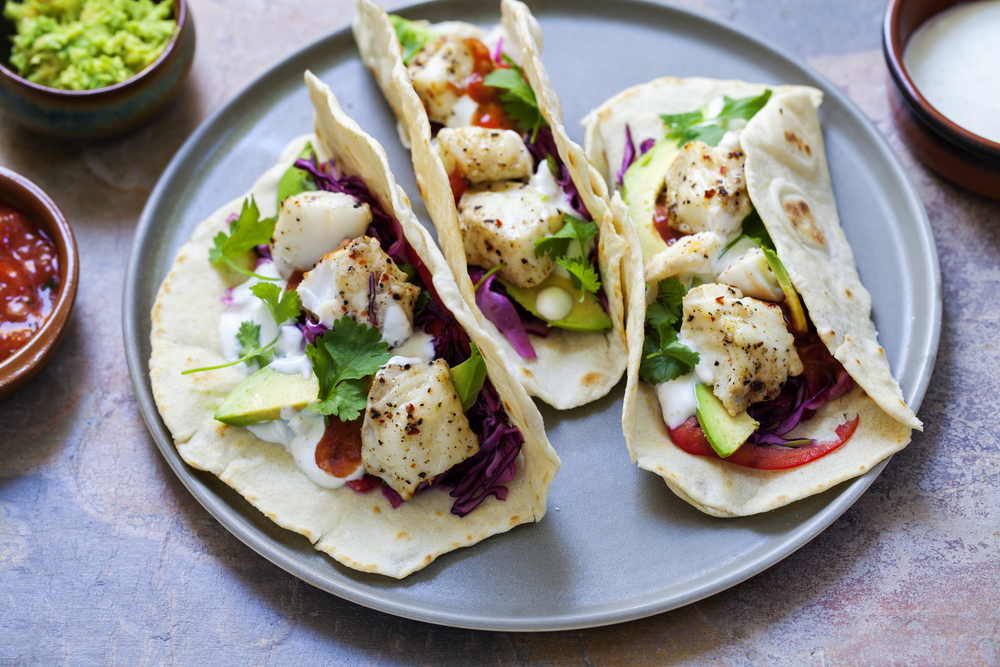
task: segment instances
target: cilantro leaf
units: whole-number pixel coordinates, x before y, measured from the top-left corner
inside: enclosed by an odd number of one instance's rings
[[[275,323],[280,327],[285,321],[297,319],[301,312],[301,303],[296,290],[283,290],[273,283],[259,283],[249,288],[253,294],[263,301],[274,319]]]
[[[396,15],[390,15],[392,24],[402,48],[404,65],[409,65],[412,60],[426,45],[432,38],[436,38],[437,34],[424,24],[413,22]]]
[[[674,277],[659,281],[656,301],[647,307],[647,319],[648,329],[644,340],[639,372],[643,380],[652,384],[656,384],[669,381],[688,373],[699,361],[699,355],[678,341],[678,334],[683,313],[682,301],[686,291],[682,283]]]
[[[468,411],[476,401],[486,378],[487,370],[485,361],[475,343],[470,343],[471,355],[468,359],[452,368],[451,373],[454,386],[463,406],[463,411]]]
[[[307,346],[306,353],[312,361],[320,385],[319,398],[321,402],[308,406],[306,410],[319,414],[335,416],[345,421],[356,419],[365,407],[367,399],[367,377],[373,374],[389,360],[388,345],[382,341],[378,330],[346,317],[335,322],[332,329],[316,339],[315,344]]]
[[[735,99],[723,95],[723,106],[717,116],[707,117],[708,105],[695,111],[679,114],[661,114],[660,118],[667,130],[666,139],[676,140],[679,148],[691,141],[700,140],[710,146],[716,146],[729,129],[731,121],[738,120],[748,121],[765,105],[773,92],[769,89],[759,96]]]
[[[214,238],[214,247],[209,250],[209,260],[214,263],[221,261],[240,273],[260,279],[272,281],[277,279],[259,275],[241,267],[233,260],[259,245],[269,244],[273,234],[276,218],[261,219],[259,210],[252,196],[249,200],[244,200],[242,209],[238,219],[231,223],[229,236],[222,231]]]
[[[279,208],[286,198],[308,191],[314,191],[318,189],[313,176],[307,171],[299,168],[293,163],[282,176],[278,185],[277,203]],[[313,147],[309,141],[296,159],[310,159],[313,155]]]
[[[540,239],[535,242],[535,255],[540,256],[545,254],[557,259],[567,254],[570,241],[574,239],[578,241],[581,253],[585,249],[588,241],[596,237],[598,230],[597,224],[593,222],[588,222],[567,214],[563,214],[564,226],[557,232],[551,236]],[[582,260],[584,257],[576,257]]]
[[[485,85],[500,89],[499,96],[504,105],[504,110],[511,119],[515,121],[522,132],[531,132],[533,138],[539,129],[547,125],[540,111],[535,93],[524,79],[522,70],[509,56],[503,55],[503,59],[509,68],[496,69],[485,77],[483,81]]]
[[[657,343],[651,336],[647,335],[644,339],[639,371],[640,377],[645,381],[654,385],[673,380],[689,372],[690,366],[673,357],[662,354]]]
[[[596,293],[601,286],[599,275],[594,266],[580,259],[570,259],[566,257],[561,257],[556,259],[557,263],[567,269],[572,275],[575,287],[578,283],[582,290],[579,301],[583,301],[587,292]]]
[[[255,360],[261,369],[269,363],[273,355],[273,349],[269,346],[262,348],[260,344],[260,325],[256,324],[251,321],[243,321],[237,334],[237,339],[241,346],[240,357],[246,361],[248,365]]]

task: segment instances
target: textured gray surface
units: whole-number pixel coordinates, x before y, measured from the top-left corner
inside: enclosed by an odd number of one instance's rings
[[[350,21],[349,2],[192,2],[200,39],[194,70],[180,97],[154,124],[124,139],[93,144],[62,144],[24,134],[0,113],[0,162],[40,183],[73,223],[81,250],[81,290],[68,338],[48,368],[14,397],[0,404],[0,664],[285,664],[305,660],[337,664],[814,664],[999,664],[1000,660],[1000,546],[997,391],[1000,363],[996,334],[1000,280],[1000,204],[970,195],[932,176],[900,142],[889,116],[878,36],[881,3],[747,2],[712,0],[684,5],[740,25],[807,59],[858,103],[889,139],[918,184],[937,238],[945,290],[944,323],[935,374],[919,415],[928,426],[845,515],[799,552],[752,580],[684,609],[610,628],[549,634],[510,635],[441,628],[373,612],[305,585],[256,555],[212,519],[179,483],[156,450],[137,410],[123,360],[119,304],[126,256],[141,207],[171,155],[205,115],[278,58]]]

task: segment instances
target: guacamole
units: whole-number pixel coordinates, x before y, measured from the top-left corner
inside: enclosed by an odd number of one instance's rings
[[[127,80],[154,62],[167,45],[176,29],[172,0],[27,0],[21,2],[7,0],[4,9],[4,16],[16,25],[10,64],[21,76],[34,83],[67,90],[89,90],[113,85]]]

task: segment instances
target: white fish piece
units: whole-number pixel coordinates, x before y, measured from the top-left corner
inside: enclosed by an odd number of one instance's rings
[[[415,56],[408,67],[414,90],[423,102],[430,121],[440,123],[447,126],[466,79],[472,74],[474,67],[474,58],[471,50],[462,37],[454,34],[449,34],[428,45]]]
[[[559,230],[563,225],[562,214],[545,203],[543,195],[524,183],[504,181],[471,187],[460,199],[458,210],[466,257],[469,264],[488,269],[504,264],[498,275],[521,287],[532,287],[544,281],[557,264],[547,255],[535,256],[535,242]]]
[[[718,147],[712,147],[701,141],[693,141],[685,144],[667,172],[665,179],[668,223],[672,228],[687,234],[710,231],[727,238],[739,230],[743,220],[750,213],[752,206],[748,195],[744,173],[745,156],[740,150]]]
[[[479,440],[471,428],[453,384],[448,363],[442,359],[427,363],[397,358],[400,363],[390,363],[376,373],[368,398],[362,430],[362,460],[367,473],[380,477],[405,500],[409,500],[420,483],[429,480],[479,452]]]
[[[717,281],[737,288],[746,296],[764,301],[779,302],[784,299],[784,293],[772,271],[762,250],[758,247],[752,247],[725,268],[718,276]]]
[[[456,170],[472,184],[494,181],[527,179],[532,176],[533,160],[520,134],[515,131],[471,126],[458,128],[443,128],[437,135],[438,148],[446,169],[450,173]]]
[[[282,278],[288,279],[295,270],[308,271],[327,253],[338,247],[342,241],[363,235],[372,221],[370,207],[347,194],[322,191],[311,191],[288,197],[282,202],[271,241],[273,260]]]
[[[313,270],[306,273],[297,289],[303,307],[313,313],[321,323],[329,327],[338,319],[348,315],[358,322],[379,329],[383,339],[391,348],[402,343],[412,334],[413,310],[420,291],[420,287],[406,282],[406,275],[381,248],[378,239],[362,236],[344,244],[336,250],[326,254]],[[371,294],[371,275],[375,283],[374,300]],[[373,302],[375,307],[373,313],[370,308]]]
[[[723,284],[713,283],[692,288],[683,299],[683,321],[679,338],[700,355],[695,371],[700,379],[713,379],[714,391],[732,417],[744,411],[753,403],[777,397],[788,377],[800,375],[804,369],[794,345],[794,338],[787,330],[780,306],[744,296],[739,289]]]

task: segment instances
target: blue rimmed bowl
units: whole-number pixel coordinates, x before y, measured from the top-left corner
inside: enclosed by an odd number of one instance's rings
[[[195,46],[195,30],[187,0],[174,0],[174,13],[179,29],[154,63],[124,82],[95,90],[73,91],[58,89],[30,82],[18,75],[10,65],[11,37],[15,32],[13,23],[0,18],[0,105],[13,120],[35,132],[60,138],[97,139],[125,133],[142,125],[162,110],[178,92],[193,59]]]

